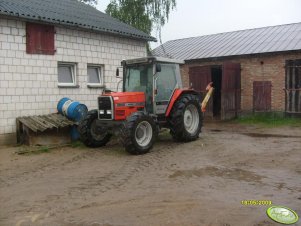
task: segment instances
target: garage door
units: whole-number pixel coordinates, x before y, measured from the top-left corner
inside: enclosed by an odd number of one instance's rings
[[[241,102],[241,73],[240,64],[236,63],[226,62],[223,64],[222,73],[222,99],[221,114],[221,118],[222,120],[231,119],[237,117],[239,112],[240,112]]]
[[[192,88],[201,94],[202,98],[203,99],[207,91],[206,90],[207,85],[212,81],[211,78],[211,66],[198,66],[196,67],[190,67],[189,70],[189,84],[191,88]],[[206,110],[206,116],[210,116],[211,117],[213,116],[212,105],[212,97],[208,103]]]

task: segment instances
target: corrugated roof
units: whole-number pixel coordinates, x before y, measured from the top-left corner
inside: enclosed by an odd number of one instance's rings
[[[76,0],[0,0],[0,15],[16,16],[25,19],[50,23],[55,24],[61,24],[67,26],[77,27],[95,31],[108,33],[138,39],[152,41],[156,41],[155,38],[135,28],[99,11],[91,6],[87,5]]]
[[[244,55],[264,53],[278,52],[296,50],[301,50],[301,23],[274,26],[252,29],[229,32],[203,36],[174,40],[169,41],[158,47],[152,51],[153,55],[158,56],[167,57],[184,60],[203,59],[220,57]]]

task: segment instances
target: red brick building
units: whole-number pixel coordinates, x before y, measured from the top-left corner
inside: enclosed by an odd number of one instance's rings
[[[212,81],[214,83],[215,91],[206,114],[217,118],[226,119],[232,118],[240,114],[254,112],[267,112],[271,111],[280,112],[284,112],[289,115],[301,116],[301,23],[291,24],[239,31],[170,41],[152,51],[154,55],[169,57],[184,60],[186,64],[182,66],[182,73],[183,85],[187,87],[192,87],[202,93],[204,93],[207,84]]]

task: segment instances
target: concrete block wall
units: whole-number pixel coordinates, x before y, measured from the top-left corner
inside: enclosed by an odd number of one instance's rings
[[[285,86],[285,61],[292,59],[301,59],[301,52],[298,53],[286,53],[267,55],[261,55],[244,57],[244,56],[231,59],[214,61],[204,61],[189,63],[187,63],[181,67],[182,77],[183,81],[183,85],[187,87],[189,86],[189,67],[199,66],[214,65],[222,65],[226,61],[241,64],[241,107],[242,111],[248,112],[253,111],[253,81],[272,81],[272,90],[271,97],[272,101],[271,105],[272,111],[279,111],[281,112],[285,110],[285,93],[283,89]]]
[[[85,31],[72,29],[61,27],[56,27],[55,42],[56,51],[55,55],[26,54],[26,22],[12,19],[0,18],[0,143],[11,143],[11,139],[16,130],[15,121],[17,117],[21,116],[46,114],[56,112],[56,106],[58,101],[63,97],[68,97],[72,99],[77,100],[87,105],[90,110],[97,107],[96,103],[97,97],[101,92],[102,88],[87,88],[87,64],[98,64],[104,66],[104,85],[109,89],[116,90],[118,80],[115,76],[115,72],[122,59],[127,59],[146,56],[146,42]],[[77,77],[77,82],[78,88],[58,88],[58,77],[57,70],[58,62],[69,62],[76,63]]]

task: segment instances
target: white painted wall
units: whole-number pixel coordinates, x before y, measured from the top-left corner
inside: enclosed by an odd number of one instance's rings
[[[26,49],[25,22],[10,19],[0,18],[0,138],[5,142],[3,135],[8,134],[15,133],[16,128],[15,123],[16,117],[22,116],[46,114],[56,112],[56,106],[58,101],[63,97],[67,97],[81,102],[87,105],[89,109],[96,108],[96,103],[97,97],[103,89],[87,88],[87,64],[100,64],[104,65],[104,83],[108,89],[116,90],[117,82],[115,75],[116,68],[119,66],[122,59],[127,59],[146,56],[146,42],[78,30],[69,29],[69,28],[56,27],[55,44],[57,51],[54,55],[47,55],[27,54]],[[77,84],[81,87],[77,88],[58,88],[57,63],[61,61],[72,62],[77,63]]]

